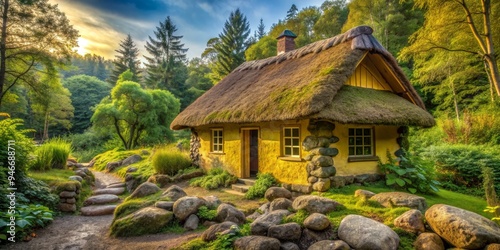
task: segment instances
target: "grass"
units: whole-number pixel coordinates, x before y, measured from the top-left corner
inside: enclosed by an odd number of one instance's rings
[[[162,148],[156,149],[152,157],[151,162],[156,172],[160,174],[166,174],[172,176],[176,174],[181,170],[191,167],[191,161],[186,154],[179,151],[179,150],[166,147]]]
[[[62,169],[66,168],[66,162],[72,150],[70,143],[60,138],[56,138],[49,141],[37,148],[35,152],[36,158],[31,168],[34,170],[49,170],[53,168]]]
[[[254,185],[249,188],[249,189],[245,194],[245,198],[248,199],[260,198],[264,197],[265,193],[267,189],[278,183],[277,181],[272,174],[268,173],[258,173],[257,175],[257,179]]]
[[[196,186],[204,188],[209,190],[212,189],[216,189],[220,187],[228,187],[237,181],[237,177],[233,176],[227,171],[219,167],[214,167],[208,171],[207,175],[192,179],[189,184],[192,186]]]

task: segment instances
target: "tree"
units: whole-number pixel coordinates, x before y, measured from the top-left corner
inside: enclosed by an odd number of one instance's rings
[[[422,25],[423,19],[421,11],[413,9],[413,0],[404,1],[394,0],[353,0],[348,4],[349,12],[347,21],[342,30],[344,32],[354,27],[367,24],[374,29],[374,35],[385,48],[394,55],[398,55],[402,48],[406,46],[408,42],[408,38]]]
[[[313,30],[315,24],[321,16],[321,13],[319,9],[315,7],[307,7],[298,12],[295,18],[291,19],[288,19],[284,21],[280,20],[277,24],[273,24],[269,33],[269,37],[275,38],[279,36],[285,29],[291,30],[297,37],[295,41],[297,48],[301,47],[310,43],[319,40]]]
[[[437,51],[445,51],[451,53],[461,53],[476,58],[478,62],[482,63],[493,93],[500,97],[500,74],[498,66],[498,59],[496,53],[495,46],[500,40],[499,24],[496,20],[500,20],[500,2],[496,1],[492,4],[490,0],[415,0],[416,6],[425,10],[425,24],[412,36],[411,45],[403,50],[401,58],[404,59],[425,60],[433,57],[433,53]]]
[[[179,97],[183,91],[183,83],[185,79],[181,79],[180,81],[174,81],[176,70],[185,61],[187,49],[184,48],[184,44],[181,43],[182,36],[173,35],[178,30],[169,17],[167,17],[165,21],[160,23],[160,25],[156,27],[155,38],[149,37],[149,41],[147,41],[145,47],[150,56],[145,56],[147,61],[146,66],[147,75],[146,79],[146,83],[148,86],[166,89],[173,93]]]
[[[139,80],[139,72],[140,62],[138,58],[139,54],[139,50],[129,34],[128,34],[126,38],[119,43],[120,49],[114,50],[119,54],[115,56],[115,60],[113,61],[114,67],[112,75],[109,77],[108,82],[114,85],[117,81],[120,74],[121,74],[127,70],[129,70],[133,73],[135,77],[134,77],[133,81],[138,82]]]
[[[315,36],[319,39],[324,39],[329,38],[341,33],[343,25],[345,24],[349,11],[346,4],[346,0],[335,0],[331,1],[326,1],[320,6],[322,13],[320,17],[314,25],[313,29]]]
[[[61,58],[68,58],[72,53],[72,49],[77,46],[78,31],[73,28],[64,14],[58,10],[57,5],[50,5],[47,0],[2,0],[0,4],[1,21],[0,26],[0,106],[8,91],[18,84],[23,84],[33,89],[39,89],[40,85],[36,76],[36,72],[43,72],[48,75],[56,76],[57,72],[55,66]]]
[[[297,6],[294,4],[292,4],[292,5],[288,11],[287,10],[286,20],[290,20],[293,19],[297,16],[298,10]]]
[[[83,56],[77,55],[79,54],[74,54],[71,59],[71,63],[63,66],[59,68],[59,72],[63,78],[67,78],[78,75],[83,75],[94,76],[98,78],[103,81],[107,79],[111,75],[113,66],[113,62],[109,60],[106,60],[101,56],[94,54],[86,54]]]
[[[277,43],[276,39],[269,36],[265,36],[256,43],[251,46],[247,49],[245,53],[246,59],[248,61],[262,59],[278,55],[277,54]]]
[[[263,20],[261,17],[259,24],[257,28],[256,38],[259,40],[263,38],[266,34],[265,30],[265,26],[263,22]]]
[[[71,93],[71,102],[74,107],[74,116],[72,120],[72,127],[70,131],[73,133],[82,133],[91,126],[91,119],[93,112],[92,108],[98,104],[99,104],[102,99],[110,94],[111,88],[109,84],[96,78],[96,77],[84,75],[77,75],[64,80],[64,85]]]
[[[245,51],[248,47],[249,43],[249,33],[250,35],[249,23],[246,18],[240,10],[236,9],[235,11],[231,12],[228,20],[226,20],[222,33],[219,34],[219,42],[214,44],[213,48],[217,55],[217,60],[212,66],[211,80],[215,83],[219,81],[237,67],[245,61]]]
[[[187,100],[185,101],[189,104],[208,90],[213,86],[213,84],[209,77],[210,69],[206,63],[202,59],[198,58],[194,58],[190,60],[187,68],[188,72],[188,77],[186,80],[186,84],[187,88],[186,95]]]
[[[112,89],[111,98],[105,98],[97,106],[91,119],[95,128],[103,130],[114,130],[119,138],[122,142],[125,149],[133,149],[141,143],[157,143],[172,140],[172,133],[169,126],[172,121],[178,113],[180,108],[180,101],[169,92],[164,90],[144,90],[138,83],[130,81],[119,81],[116,86]]]

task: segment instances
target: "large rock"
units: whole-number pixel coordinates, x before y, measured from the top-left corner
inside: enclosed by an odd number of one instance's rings
[[[278,225],[274,225],[269,227],[267,236],[279,239],[280,240],[289,240],[293,241],[295,240],[299,240],[301,236],[301,226],[298,224],[293,222],[291,223],[282,224]]]
[[[267,189],[264,196],[268,201],[272,202],[274,199],[281,198],[291,199],[292,197],[292,195],[290,191],[282,187],[272,187],[268,189]]]
[[[276,210],[262,216],[258,218],[250,224],[251,232],[251,234],[256,235],[261,235],[266,236],[268,232],[269,227],[280,224],[283,219],[291,213],[287,210]]]
[[[369,199],[374,196],[376,195],[376,194],[370,191],[361,189],[359,189],[355,191],[354,197],[364,198],[365,199]]]
[[[117,168],[121,166],[121,161],[116,161],[118,162],[108,162],[106,165],[106,169],[108,172],[112,172],[113,171]]]
[[[90,206],[82,207],[80,211],[81,213],[81,215],[88,216],[95,216],[108,215],[113,214],[117,206],[118,205],[99,205],[95,206]]]
[[[146,234],[157,233],[170,222],[173,218],[173,213],[169,211],[163,209],[152,207],[146,207],[131,214],[115,221],[113,223],[111,226],[111,234],[118,237],[125,236],[134,236]]]
[[[329,229],[328,230],[318,231],[312,230],[305,228],[302,232],[301,238],[298,242],[299,248],[302,249],[307,249],[312,245],[315,243],[320,241],[332,239],[334,237],[334,233],[333,230]]]
[[[269,205],[269,211],[282,210],[286,210],[292,207],[292,201],[286,198],[276,198],[278,199],[274,199]]]
[[[318,178],[318,181],[312,185],[312,189],[316,191],[322,192],[326,192],[331,186],[331,180],[328,178]]]
[[[400,239],[398,235],[389,227],[377,221],[358,215],[348,215],[342,220],[338,229],[338,235],[340,239],[344,241],[356,250],[394,250],[398,249]]]
[[[217,209],[222,203],[218,197],[213,195],[209,195],[211,196],[206,196],[202,197],[203,201],[204,199],[205,201],[206,206],[210,209]]]
[[[193,214],[191,214],[186,220],[186,222],[184,224],[184,229],[189,230],[194,230],[198,228],[199,223],[199,219],[197,215]]]
[[[432,229],[436,233],[442,238],[449,242],[456,247],[470,249],[478,249],[483,248],[490,243],[500,243],[500,227],[494,222],[480,215],[460,208],[442,204],[435,204],[426,211],[425,216],[428,224]]]
[[[142,160],[142,157],[140,155],[134,154],[136,155],[133,155],[127,158],[121,162],[121,166],[128,166],[132,164],[136,163]]]
[[[413,245],[415,248],[415,250],[444,250],[445,248],[442,240],[437,234],[433,233],[423,233],[418,236]]]
[[[330,240],[323,240],[315,243],[308,248],[308,250],[349,250],[351,249],[349,245],[345,242],[340,240],[334,240],[336,241]]]
[[[96,205],[111,203],[114,203],[119,201],[120,199],[118,196],[110,194],[101,194],[103,195],[98,195],[89,197],[88,199],[83,202],[83,206]]]
[[[230,229],[232,227],[236,227],[237,229],[238,225],[235,223],[230,221],[226,221],[221,223],[210,226],[209,228],[202,233],[201,238],[203,241],[208,242],[212,241],[216,239],[218,234],[225,231]]]
[[[147,181],[148,182],[154,183],[158,185],[162,188],[166,186],[170,183],[174,181],[173,180],[169,175],[157,174],[156,174],[151,176],[150,176]]]
[[[173,208],[174,202],[168,201],[157,201],[154,206],[160,208],[170,211],[173,211]]]
[[[422,214],[419,210],[413,209],[404,213],[400,216],[395,219],[394,221],[394,225],[406,231],[411,233],[418,234],[425,232],[425,226],[423,220],[423,216]]]
[[[331,176],[334,176],[336,172],[336,168],[332,166],[327,166],[325,167],[320,167],[310,172],[310,175],[320,178],[327,178]]]
[[[204,205],[205,205],[205,201],[197,197],[190,197],[186,196],[181,198],[176,201],[175,202],[173,206],[173,210],[175,217],[181,221],[184,221],[189,215],[194,214],[198,211],[198,208]]]
[[[417,209],[423,212],[427,208],[427,204],[425,198],[415,195],[407,193],[401,192],[386,192],[377,194],[369,199],[379,202],[382,206],[387,207],[408,207],[413,209]]]
[[[162,197],[162,198],[166,198],[171,201],[176,201],[181,198],[187,196],[187,195],[183,189],[176,185],[172,185],[163,192]]]
[[[144,182],[135,189],[133,193],[128,197],[131,198],[138,198],[147,196],[155,193],[161,190],[156,184],[148,182]]]
[[[253,236],[247,236],[237,239],[234,243],[234,249],[239,250],[280,250],[280,241],[274,238],[267,237],[261,236],[257,236],[251,235]]]
[[[246,218],[244,214],[244,213],[233,206],[225,203],[220,205],[219,205],[217,209],[217,218],[216,216],[217,221],[221,222],[226,221],[231,221],[239,225],[245,224]]]
[[[313,213],[306,218],[303,223],[306,228],[314,230],[319,231],[323,230],[329,227],[331,223],[330,222],[327,216],[324,215],[319,213]]]
[[[298,210],[303,209],[310,213],[320,213],[325,214],[335,210],[341,204],[331,199],[323,197],[312,195],[304,195],[296,198],[293,202],[292,206],[294,210]]]

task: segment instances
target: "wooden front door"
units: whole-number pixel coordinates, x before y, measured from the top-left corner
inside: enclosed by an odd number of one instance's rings
[[[243,169],[242,177],[244,178],[253,177],[257,175],[258,169],[259,155],[258,157],[259,146],[258,148],[259,139],[259,133],[258,129],[242,129],[242,138],[243,136],[242,145],[242,163]]]

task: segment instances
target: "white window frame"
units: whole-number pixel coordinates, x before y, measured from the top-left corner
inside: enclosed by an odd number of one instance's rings
[[[216,129],[211,129],[211,152],[214,153],[223,153],[224,151],[223,133],[223,129],[221,128],[214,128]]]
[[[282,130],[282,156],[287,157],[300,158],[300,127],[294,126],[284,126]],[[298,130],[298,135],[294,136],[294,130]],[[289,136],[285,135],[287,134],[286,130],[290,130],[290,132]],[[291,154],[287,154],[287,149],[289,149]],[[286,144],[288,140],[289,144]],[[294,144],[294,141],[298,143]],[[296,153],[293,152],[295,151]]]

